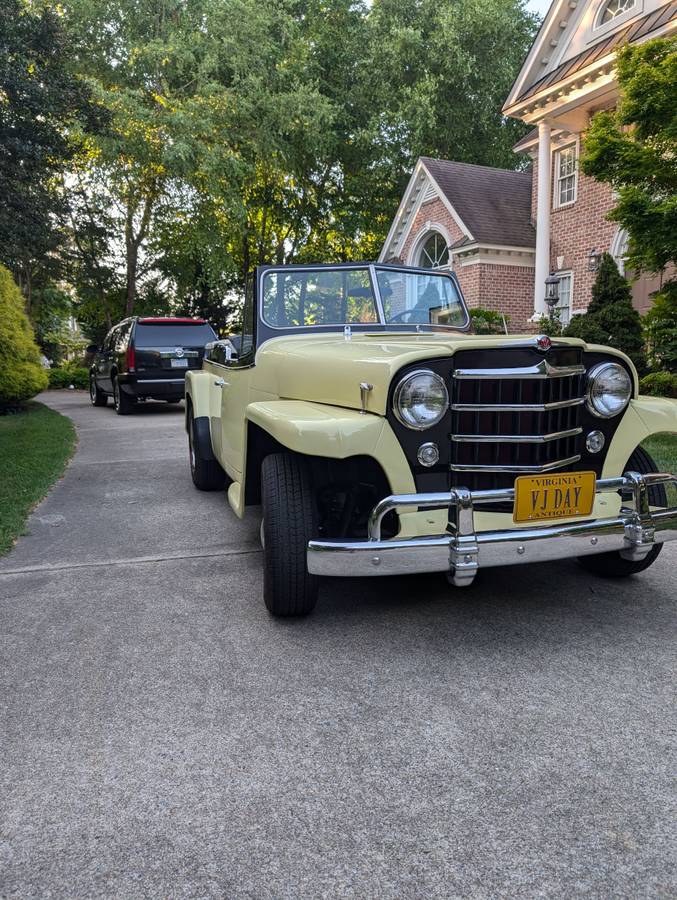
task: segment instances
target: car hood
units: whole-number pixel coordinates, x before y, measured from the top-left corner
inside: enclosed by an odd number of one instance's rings
[[[271,339],[262,345],[257,352],[255,385],[260,392],[285,399],[304,400],[357,409],[361,407],[360,383],[365,382],[374,385],[366,403],[369,412],[385,414],[389,388],[394,375],[404,366],[428,359],[450,357],[459,349],[500,349],[534,345],[534,335],[496,336],[482,336],[457,333],[407,333],[359,332],[346,341],[342,334],[304,334]],[[575,346],[585,346],[581,340],[557,338],[557,342]]]

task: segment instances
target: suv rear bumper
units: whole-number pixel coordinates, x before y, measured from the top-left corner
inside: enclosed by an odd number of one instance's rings
[[[133,374],[127,374],[119,377],[121,388],[132,397],[167,398],[183,398],[185,391],[185,376],[166,378],[143,378]]]
[[[677,539],[677,507],[649,510],[648,488],[656,484],[677,483],[677,477],[670,474],[627,472],[623,477],[596,480],[596,493],[619,491],[631,495],[630,506],[624,503],[617,517],[532,527],[476,532],[474,521],[474,506],[483,503],[513,501],[514,489],[469,492],[464,487],[440,494],[391,495],[379,502],[370,515],[368,540],[352,541],[336,540],[310,541],[307,550],[307,570],[313,574],[331,576],[374,576],[412,574],[430,572],[447,572],[455,586],[471,585],[478,568],[538,562],[615,551],[619,551],[624,558],[638,561],[644,558],[655,544]],[[429,508],[448,507],[449,521],[447,533],[439,536],[381,540],[381,521],[387,513],[398,508],[419,506]]]

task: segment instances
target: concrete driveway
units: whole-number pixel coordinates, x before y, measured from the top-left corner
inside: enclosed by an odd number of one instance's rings
[[[30,532],[0,564],[0,897],[212,898],[665,897],[676,895],[673,787],[676,544],[645,575],[621,583],[590,580],[573,562],[484,573],[471,590],[452,593],[443,577],[327,582],[314,617],[297,622],[273,621],[263,608],[256,517],[237,522],[221,494],[198,494],[190,483],[182,409],[157,404],[126,419],[90,406],[84,394],[53,393],[45,401],[75,419],[81,440],[77,454],[64,478],[30,519]]]

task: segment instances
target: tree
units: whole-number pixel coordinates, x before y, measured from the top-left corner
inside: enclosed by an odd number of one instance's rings
[[[40,361],[40,352],[35,341],[30,321],[24,311],[24,302],[20,291],[7,268],[0,264],[0,408],[20,404],[48,387],[48,376]]]
[[[586,137],[582,166],[585,173],[611,185],[616,193],[617,203],[609,217],[627,230],[629,237],[627,265],[638,272],[659,272],[677,261],[677,103],[677,39],[655,39],[643,44],[626,46],[617,53],[617,66],[620,100],[617,109],[596,114]]]
[[[672,281],[667,284],[656,296],[652,307],[644,318],[645,329],[650,360],[653,368],[677,374],[677,281]]]
[[[59,254],[62,238],[56,216],[63,211],[62,200],[54,188],[59,175],[64,171],[75,149],[70,133],[77,130],[78,123],[93,133],[103,125],[101,110],[93,104],[87,87],[70,69],[75,49],[58,10],[46,4],[30,4],[15,0],[3,0],[0,9],[0,145],[0,258],[15,274],[21,285],[30,312],[34,284],[39,273],[43,273],[43,279],[60,276]]]
[[[80,288],[89,298],[119,296],[118,276],[123,273],[126,312],[138,311],[146,293],[164,297],[171,308],[215,310],[240,301],[246,273],[257,263],[375,258],[417,156],[423,152],[497,165],[515,161],[509,149],[523,127],[500,116],[500,105],[533,35],[534,23],[519,0],[382,1],[372,5],[352,0],[280,0],[274,4],[248,0],[65,0],[66,17],[83,49],[78,62],[100,103],[109,111],[113,125],[81,156],[77,182],[85,186],[85,200],[102,193],[96,202],[79,203],[72,224]],[[108,295],[100,286],[107,266],[115,283]]]
[[[587,342],[612,346],[626,353],[632,360],[640,373],[647,369],[641,320],[638,312],[633,308],[630,284],[619,272],[613,257],[607,253],[603,253],[595,281],[592,288],[592,299],[585,314],[574,316],[565,331],[566,336],[581,338]]]

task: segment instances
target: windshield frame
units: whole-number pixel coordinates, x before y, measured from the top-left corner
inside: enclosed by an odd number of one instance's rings
[[[262,334],[262,342],[271,337],[286,334],[302,334],[308,332],[341,332],[347,326],[355,333],[381,331],[388,333],[443,333],[468,332],[471,322],[469,312],[455,273],[450,271],[379,263],[338,263],[334,264],[318,264],[277,266],[273,265],[258,267],[257,276],[257,316],[263,332],[268,331],[273,332],[267,337]],[[271,324],[264,316],[264,279],[269,275],[277,273],[328,271],[334,270],[338,271],[345,270],[367,271],[379,321],[368,323],[343,323],[312,325],[280,326]],[[455,325],[420,323],[414,325],[406,323],[387,324],[377,274],[380,270],[401,272],[405,274],[444,277],[449,278],[452,282],[465,318],[463,324]]]

